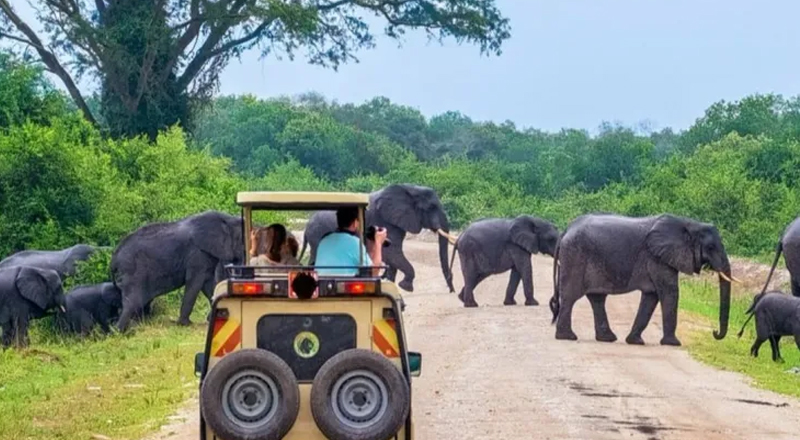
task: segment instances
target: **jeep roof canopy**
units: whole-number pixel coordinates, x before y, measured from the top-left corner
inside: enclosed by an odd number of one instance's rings
[[[334,210],[340,207],[351,206],[365,208],[369,203],[369,195],[364,193],[336,192],[316,192],[294,191],[281,192],[259,191],[252,192],[238,192],[236,203],[243,207],[250,207],[256,209],[289,210]]]

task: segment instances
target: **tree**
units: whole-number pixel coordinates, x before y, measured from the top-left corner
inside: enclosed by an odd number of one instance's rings
[[[296,51],[303,48],[310,63],[336,69],[342,63],[357,61],[356,51],[375,46],[375,37],[363,15],[374,14],[387,22],[384,33],[391,38],[400,39],[408,29],[423,29],[431,39],[442,41],[447,38],[478,44],[482,54],[500,54],[501,43],[510,37],[508,20],[501,15],[493,0],[93,0],[36,0],[37,19],[44,24],[45,38],[39,36],[16,12],[8,0],[0,0],[0,36],[35,50],[43,64],[63,82],[73,100],[90,122],[98,124],[73,78],[88,74],[100,80],[103,113],[113,136],[143,133],[151,135],[177,121],[188,123],[191,100],[207,98],[216,90],[220,73],[228,63],[250,49],[257,48],[263,56],[280,51],[293,60]]]

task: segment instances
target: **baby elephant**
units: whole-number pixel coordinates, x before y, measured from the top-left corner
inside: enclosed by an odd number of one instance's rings
[[[95,325],[99,325],[102,330],[106,334],[110,332],[109,324],[119,316],[119,312],[122,306],[121,293],[110,281],[98,284],[78,286],[70,291],[66,296],[66,312],[58,315],[59,327],[64,331],[85,336],[89,334]]]
[[[738,334],[740,338],[751,317],[755,316],[757,337],[751,348],[751,354],[756,358],[760,347],[766,340],[770,341],[773,361],[783,361],[780,355],[779,344],[781,336],[793,336],[798,347],[800,350],[800,298],[791,296],[778,291],[768,291],[756,295],[752,304],[746,313],[750,315]]]

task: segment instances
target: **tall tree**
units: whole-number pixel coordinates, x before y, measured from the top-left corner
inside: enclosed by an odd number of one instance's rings
[[[45,66],[61,80],[88,120],[96,124],[95,118],[76,85],[75,79],[87,73],[100,80],[103,117],[114,135],[151,134],[177,121],[188,123],[190,101],[207,97],[217,89],[220,73],[232,59],[255,47],[265,56],[274,52],[284,53],[292,60],[297,50],[303,48],[310,63],[336,69],[340,64],[357,60],[356,51],[375,46],[375,36],[364,14],[376,15],[386,23],[384,34],[398,40],[409,29],[423,29],[431,39],[442,41],[447,38],[479,45],[482,54],[501,54],[501,43],[510,37],[508,19],[501,15],[493,0],[32,0],[37,18],[45,26],[42,37],[13,9],[9,0],[0,0],[0,37],[34,49]]]

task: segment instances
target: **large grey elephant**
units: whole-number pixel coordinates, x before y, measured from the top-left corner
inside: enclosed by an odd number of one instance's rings
[[[406,184],[392,184],[370,194],[368,207],[365,216],[366,226],[380,226],[387,229],[387,237],[392,243],[383,250],[383,262],[388,268],[385,274],[386,279],[394,281],[398,270],[404,273],[404,279],[397,284],[406,291],[413,291],[414,269],[404,254],[402,245],[407,233],[418,234],[423,228],[439,233],[439,258],[443,274],[450,291],[454,292],[452,277],[448,265],[448,243],[455,240],[449,233],[449,221],[439,198],[435,191],[428,187]],[[314,264],[317,245],[324,235],[337,229],[335,211],[318,211],[312,215],[305,229],[300,259],[305,253],[306,246],[310,246],[309,264]]]
[[[458,296],[466,307],[478,307],[474,297],[474,289],[482,281],[491,275],[511,270],[504,305],[516,305],[514,297],[520,282],[522,280],[526,305],[536,305],[540,304],[534,299],[531,259],[531,255],[539,253],[554,256],[559,237],[559,233],[555,225],[543,219],[527,215],[523,215],[512,219],[500,218],[483,219],[470,224],[457,239],[450,265],[451,272],[456,252],[458,255],[465,284]]]
[[[796,297],[800,297],[800,217],[797,217],[794,221],[789,224],[777,244],[776,249],[776,255],[767,279],[761,293],[763,294],[767,289],[773,275],[774,271],[782,253],[784,254],[786,266],[790,274],[790,280],[792,295]]]
[[[15,253],[0,261],[0,268],[19,266],[26,266],[54,270],[59,273],[60,279],[64,280],[75,273],[77,262],[89,259],[94,252],[100,249],[111,249],[107,247],[100,247],[84,244],[78,244],[71,247],[60,250],[26,250]]]
[[[207,211],[177,221],[155,223],[144,226],[125,237],[114,251],[111,261],[112,280],[122,293],[122,311],[117,325],[120,331],[125,331],[134,315],[140,315],[144,306],[157,297],[184,286],[185,290],[178,321],[179,325],[191,325],[189,317],[196,301],[198,294],[201,290],[210,301],[220,272],[220,266],[230,264],[244,264],[244,247],[241,218],[216,211]]]
[[[675,335],[677,320],[679,290],[678,273],[695,274],[708,266],[719,274],[720,304],[720,330],[714,332],[715,339],[723,339],[727,333],[730,304],[730,263],[718,231],[714,225],[668,214],[639,218],[605,214],[591,214],[578,217],[566,229],[560,240],[554,261],[554,294],[549,303],[556,326],[556,340],[577,340],[571,324],[573,306],[584,294],[588,297],[593,311],[597,341],[613,342],[617,339],[610,327],[605,308],[607,294],[620,294],[638,290],[642,292],[639,308],[630,333],[625,340],[630,344],[644,344],[641,335],[660,301],[663,317],[663,337],[660,344],[678,346],[680,342]]]
[[[2,343],[5,348],[14,345],[18,347],[25,347],[29,345],[28,327],[30,320],[43,317],[50,309],[59,308],[66,312],[62,283],[59,274],[53,270],[24,266],[16,266],[0,269],[0,326],[3,332]]]

